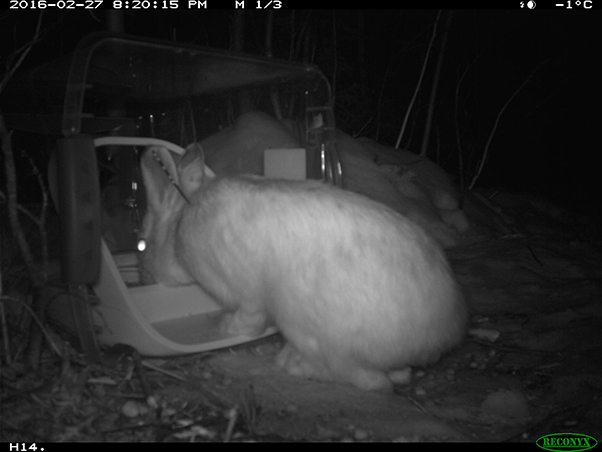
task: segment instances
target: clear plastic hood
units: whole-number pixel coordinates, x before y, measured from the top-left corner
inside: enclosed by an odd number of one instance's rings
[[[213,49],[102,33],[91,35],[81,42],[72,58],[63,109],[62,132],[66,137],[88,132],[81,126],[91,118],[109,118],[122,121],[121,127],[112,127],[111,134],[140,135],[165,139],[183,146],[212,134],[231,123],[240,114],[250,110],[262,111],[280,120],[291,120],[301,131],[306,145],[328,142],[332,139],[333,123],[329,85],[323,75],[313,66],[239,54]],[[307,124],[317,114],[321,114],[322,130],[304,134]]]

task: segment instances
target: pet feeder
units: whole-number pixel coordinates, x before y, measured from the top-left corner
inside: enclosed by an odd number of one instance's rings
[[[221,309],[199,286],[193,285],[171,288],[159,284],[141,285],[138,267],[138,257],[136,252],[111,253],[104,239],[100,238],[100,265],[99,278],[92,289],[98,302],[90,302],[90,320],[100,342],[107,345],[126,344],[136,348],[139,353],[149,356],[164,356],[200,352],[237,345],[256,338],[241,336],[228,336],[219,330],[218,319]],[[185,150],[174,144],[160,139],[123,137],[101,137],[93,140],[95,148],[106,146],[138,146],[161,145],[178,154],[183,154]],[[74,301],[67,292],[58,292],[50,308],[50,316],[72,329],[81,323],[81,319],[75,319],[71,305]],[[56,162],[51,161],[49,175],[51,190],[54,199],[60,198],[55,175]],[[263,336],[273,334],[276,330],[270,327]],[[210,169],[204,168],[208,176],[215,176]]]
[[[160,285],[142,285],[138,273],[135,231],[144,213],[144,192],[140,179],[138,155],[148,144],[161,144],[180,154],[185,146],[202,140],[231,125],[234,119],[247,111],[260,111],[286,123],[302,147],[293,149],[268,149],[264,161],[266,176],[321,179],[340,186],[341,176],[334,140],[334,123],[328,81],[312,66],[194,46],[103,33],[90,35],[81,42],[70,59],[51,63],[31,72],[30,78],[47,93],[49,85],[67,79],[61,121],[63,138],[59,140],[56,161],[48,165],[53,194],[61,218],[62,250],[60,275],[64,289],[56,293],[50,309],[51,317],[77,332],[86,351],[93,354],[99,342],[104,345],[129,344],[146,356],[164,356],[200,352],[240,344],[253,339],[245,336],[229,337],[217,329],[218,305],[196,285],[171,288]],[[50,115],[36,115],[46,130],[58,121]]]

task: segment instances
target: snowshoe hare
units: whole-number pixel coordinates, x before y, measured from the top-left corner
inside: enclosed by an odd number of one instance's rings
[[[395,374],[407,372],[410,366],[432,362],[462,339],[466,324],[465,304],[442,250],[423,230],[395,211],[366,197],[315,181],[284,181],[246,175],[224,178],[210,178],[204,174],[203,156],[196,148],[179,157],[162,147],[151,147],[142,155],[141,166],[147,197],[147,209],[141,236],[146,239],[147,248],[141,255],[141,269],[155,281],[170,286],[197,283],[225,309],[221,327],[230,334],[259,335],[270,325],[276,325],[288,342],[277,358],[277,364],[294,376],[349,382],[364,390],[392,391]],[[164,173],[168,170],[174,183]]]

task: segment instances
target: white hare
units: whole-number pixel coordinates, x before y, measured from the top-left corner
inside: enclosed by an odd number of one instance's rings
[[[202,156],[194,149],[179,157],[160,147],[151,147],[142,155],[141,166],[147,197],[147,210],[141,234],[148,246],[141,256],[141,266],[155,281],[170,286],[197,283],[227,311],[221,326],[231,334],[260,335],[269,325],[276,325],[288,342],[277,358],[277,363],[291,374],[305,377],[350,382],[364,390],[393,390],[392,378],[398,369],[406,373],[410,366],[432,362],[462,339],[466,325],[466,310],[463,298],[441,249],[422,229],[391,209],[366,197],[315,181],[288,181],[249,176],[210,179],[204,175]],[[160,158],[182,193],[168,179],[156,156]]]

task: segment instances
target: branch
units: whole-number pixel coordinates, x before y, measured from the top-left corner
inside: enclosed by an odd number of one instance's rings
[[[410,114],[412,108],[418,93],[420,90],[428,62],[429,56],[432,49],[434,40],[436,36],[437,27],[441,14],[441,10],[439,10],[433,29],[432,35],[427,50],[419,78],[413,95],[409,105],[397,140],[394,148],[399,148]]]
[[[44,280],[36,267],[32,252],[21,227],[18,214],[17,191],[17,180],[12,143],[12,133],[7,129],[3,114],[0,110],[0,145],[4,158],[4,166],[6,177],[6,196],[8,215],[11,229],[16,239],[28,270],[31,276],[35,287],[40,287],[44,284]],[[36,30],[32,40],[14,53],[20,53],[19,57],[13,65],[9,65],[0,83],[0,94],[6,86],[11,77],[22,63],[31,49],[41,38],[41,34],[40,30],[43,16],[43,12],[41,12],[36,26]],[[38,180],[41,180],[38,171]]]
[[[8,67],[7,71],[4,76],[0,82],[0,93],[2,92],[8,82],[12,77],[15,71],[18,69],[33,46],[42,39],[40,31],[42,22],[43,10],[39,15],[34,36],[32,40],[19,49],[18,49],[13,53],[16,54],[21,53],[16,63],[12,67]]]
[[[529,76],[515,91],[506,102],[499,112],[485,147],[483,155],[476,174],[473,178],[468,188],[472,190],[476,182],[482,171],[489,152],[489,148],[497,128],[502,115],[507,107],[520,91],[531,79],[535,73],[540,67],[548,62],[548,59],[534,69]]]

